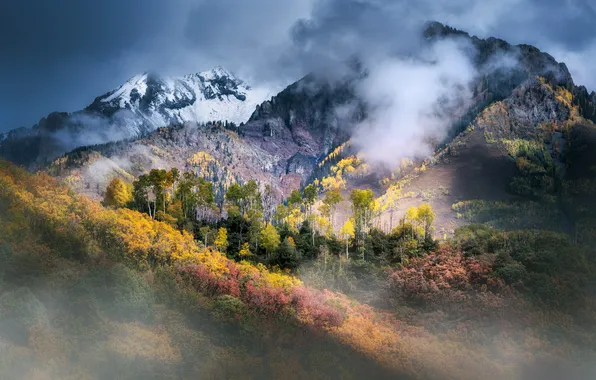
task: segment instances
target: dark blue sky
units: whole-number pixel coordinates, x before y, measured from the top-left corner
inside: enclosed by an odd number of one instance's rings
[[[395,26],[415,20],[438,20],[482,37],[493,35],[515,43],[530,43],[568,63],[576,82],[596,90],[596,8],[591,0],[455,0],[444,6],[433,0],[187,0],[107,0],[99,1],[77,0],[8,0],[0,4],[0,131],[33,124],[51,111],[72,111],[83,108],[96,97],[117,86],[138,72],[156,70],[165,74],[184,74],[208,69],[217,64],[235,71],[241,76],[279,86],[285,84],[309,70],[322,55],[294,47],[297,41],[304,44],[304,25],[311,45],[321,41],[335,45],[333,38],[348,33],[372,33],[383,47],[383,39],[394,40],[400,29]],[[296,27],[298,19],[306,19],[302,29]],[[367,8],[366,17],[353,12]]]

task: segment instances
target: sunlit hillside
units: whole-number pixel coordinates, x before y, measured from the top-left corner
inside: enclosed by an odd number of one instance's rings
[[[500,233],[484,226],[461,229],[455,239],[433,248],[434,253],[404,260],[400,266],[375,275],[385,284],[378,287],[387,302],[370,307],[338,292],[316,290],[316,275],[332,278],[334,270],[354,271],[353,264],[338,258],[315,262],[316,269],[305,269],[305,284],[293,275],[269,270],[246,261],[234,262],[215,249],[202,247],[188,234],[133,210],[108,209],[74,194],[45,175],[32,175],[3,162],[0,180],[2,239],[2,293],[0,300],[2,343],[2,378],[94,379],[123,378],[176,378],[194,376],[205,378],[358,378],[375,373],[375,378],[515,378],[534,370],[544,370],[544,363],[557,363],[557,369],[593,359],[595,303],[577,288],[589,279],[594,267],[590,258],[561,235],[536,232]]]

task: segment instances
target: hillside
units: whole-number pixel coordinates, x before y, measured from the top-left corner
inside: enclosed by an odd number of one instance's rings
[[[508,99],[491,104],[471,123],[467,130],[420,167],[415,167],[401,179],[394,182],[379,200],[387,207],[379,217],[378,224],[387,229],[391,214],[403,215],[408,208],[421,202],[429,202],[436,211],[440,227],[436,235],[451,234],[456,227],[471,222],[488,223],[496,227],[508,229],[525,228],[539,228],[568,233],[589,243],[594,223],[591,214],[595,206],[587,199],[594,189],[589,185],[595,179],[592,169],[594,158],[589,148],[596,144],[594,137],[595,125],[581,111],[576,97],[566,88],[552,85],[541,77],[522,84]]]
[[[45,175],[33,176],[4,162],[0,162],[0,262],[0,376],[4,379],[147,379],[204,378],[217,379],[242,378],[358,378],[372,374],[377,378],[391,378],[389,371],[317,330],[304,327],[338,321],[333,313],[325,319],[326,304],[298,297],[323,297],[303,287],[297,279],[246,264],[234,264],[215,251],[200,249],[191,238],[162,223],[148,220],[138,213],[104,209],[60,186]],[[253,305],[248,309],[227,285],[241,279],[252,284]],[[201,287],[198,293],[190,275],[196,271],[222,282],[212,290]],[[298,313],[305,326],[290,309]],[[162,263],[148,267],[148,262]]]
[[[3,279],[0,298],[0,331],[4,353],[0,372],[4,378],[41,376],[48,378],[111,378],[114,373],[131,378],[209,377],[286,378],[444,378],[475,379],[488,376],[492,379],[540,378],[546,373],[566,373],[570,379],[583,379],[595,354],[589,344],[594,338],[591,295],[574,288],[589,276],[594,261],[562,236],[520,231],[509,235],[492,232],[482,238],[481,229],[463,229],[457,235],[460,240],[440,247],[437,251],[387,273],[388,306],[383,309],[367,306],[336,292],[314,290],[289,274],[275,273],[243,261],[235,263],[216,251],[197,245],[190,236],[133,211],[106,209],[65,189],[43,174],[34,176],[3,162],[0,167]],[[504,266],[491,252],[506,241],[515,260]],[[526,270],[531,281],[521,285],[508,286],[516,270]],[[551,287],[541,279],[551,275],[558,285]],[[538,255],[519,256],[523,247]],[[443,263],[436,268],[429,260]],[[559,269],[546,269],[546,262]],[[573,339],[568,334],[569,328],[575,331]],[[558,324],[565,319],[568,327]]]

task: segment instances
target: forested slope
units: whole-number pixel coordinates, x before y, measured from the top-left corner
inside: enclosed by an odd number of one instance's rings
[[[594,358],[594,298],[585,288],[594,274],[592,258],[561,235],[532,232],[501,233],[484,227],[472,227],[456,233],[457,239],[441,245],[434,253],[412,258],[385,273],[388,303],[381,309],[362,304],[339,293],[314,290],[292,276],[243,262],[233,262],[217,251],[197,245],[192,236],[129,209],[110,210],[77,195],[43,174],[31,175],[4,162],[0,166],[0,215],[2,247],[2,293],[0,297],[2,362],[0,369],[4,378],[188,378],[354,378],[371,377],[490,379],[538,376],[554,362],[579,379],[591,369],[580,367]]]

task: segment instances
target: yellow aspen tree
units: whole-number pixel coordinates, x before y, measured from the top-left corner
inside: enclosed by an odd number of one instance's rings
[[[226,251],[228,246],[228,238],[227,229],[223,227],[219,229],[217,237],[215,241],[215,246],[217,247],[218,251],[222,252],[222,253]]]
[[[355,235],[355,233],[354,218],[349,218],[343,226],[340,232],[340,235],[344,240],[346,244],[346,258],[349,258],[349,242],[354,239]]]

